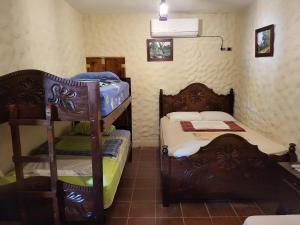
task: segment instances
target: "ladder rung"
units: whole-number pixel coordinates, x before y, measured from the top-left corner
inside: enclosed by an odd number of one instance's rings
[[[13,157],[13,161],[16,162],[28,163],[33,162],[50,162],[50,157],[48,156],[24,156],[17,158],[18,157]]]
[[[15,125],[23,125],[27,126],[26,125],[30,126],[35,125],[44,126],[48,126],[50,124],[48,120],[36,119],[11,119],[9,122],[10,124]]]
[[[48,191],[20,191],[19,194],[21,194],[21,197],[28,198],[52,198],[56,197],[56,192]]]

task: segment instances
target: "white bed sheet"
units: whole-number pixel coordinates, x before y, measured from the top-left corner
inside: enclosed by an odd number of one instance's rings
[[[257,132],[249,128],[240,122],[236,121],[237,124],[245,130],[245,132],[185,132],[183,131],[179,121],[172,121],[166,117],[162,117],[160,125],[161,131],[161,137],[162,145],[167,145],[169,152],[169,156],[173,156],[178,157],[191,155],[197,152],[202,147],[207,145],[214,139],[219,136],[224,134],[231,133],[236,134],[246,139],[250,143],[254,145],[258,145],[258,148],[263,152],[267,154],[275,154],[279,155],[287,152],[288,148],[273,141],[266,138]]]
[[[273,215],[275,216],[270,215],[272,216],[253,216],[249,217],[245,220],[244,225],[299,225],[300,223],[300,215]]]

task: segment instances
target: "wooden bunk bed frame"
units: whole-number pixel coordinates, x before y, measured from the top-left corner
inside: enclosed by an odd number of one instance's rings
[[[83,224],[88,223],[103,224],[104,217],[103,194],[103,175],[101,141],[101,132],[115,122],[118,127],[125,128],[132,133],[131,102],[131,95],[118,107],[107,116],[101,118],[100,109],[99,82],[80,82],[67,79],[63,79],[45,72],[36,70],[22,70],[0,77],[0,123],[10,122],[14,155],[13,159],[15,164],[17,182],[0,187],[0,220],[21,220],[23,224],[35,224],[30,220],[41,221],[50,221],[50,224],[60,224],[61,222],[75,224],[79,222]],[[53,141],[54,137],[54,121],[89,121],[91,129],[91,148],[93,183],[93,187],[88,187],[69,184],[57,180],[56,159]],[[21,149],[19,125],[37,125],[46,126],[48,133],[48,140],[49,156],[45,157],[22,156]],[[50,162],[51,177],[33,177],[24,179],[21,163],[45,161]],[[130,145],[129,160],[131,160],[132,149]],[[130,78],[121,78],[126,81],[130,84]]]
[[[160,152],[163,205],[166,206],[173,202],[196,202],[206,200],[230,200],[237,199],[241,200],[266,199],[276,199],[276,195],[280,195],[278,161],[296,161],[297,157],[295,153],[295,144],[291,144],[286,154],[280,156],[274,155],[268,155],[260,151],[257,146],[251,144],[243,138],[234,134],[225,134],[216,138],[206,146],[201,148],[198,152],[190,156],[177,158],[168,156],[168,146],[161,146]],[[202,83],[195,83],[188,86],[175,95],[164,95],[163,90],[160,90],[159,104],[160,118],[171,112],[182,111],[222,111],[233,115],[234,103],[234,92],[231,88],[229,95],[218,95]]]

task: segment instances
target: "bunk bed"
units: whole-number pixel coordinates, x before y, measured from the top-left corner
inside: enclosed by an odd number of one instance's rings
[[[199,83],[193,83],[174,95],[166,95],[160,90],[159,104],[160,108],[160,146],[161,172],[163,199],[163,205],[166,206],[173,202],[191,202],[207,200],[229,200],[236,199],[240,200],[267,199],[276,199],[280,194],[280,184],[279,171],[277,161],[296,161],[297,157],[295,153],[295,144],[290,144],[289,149],[281,148],[279,154],[271,154],[275,152],[272,145],[270,153],[261,152],[259,140],[255,137],[251,139],[251,144],[246,134],[249,133],[247,128],[241,124],[235,122],[247,131],[245,132],[212,132],[192,130],[183,131],[184,128],[190,128],[185,124],[191,124],[191,121],[182,121],[183,119],[173,122],[168,116],[173,112],[200,112],[209,111],[225,113],[233,116],[234,102],[234,92],[231,88],[229,95],[218,95],[214,91],[203,84]],[[195,144],[201,142],[201,146],[194,151],[186,151],[186,146],[190,146]],[[180,146],[181,151],[174,151],[174,148]],[[186,118],[186,120],[196,120],[190,119]],[[188,145],[185,144],[190,141]]]
[[[87,79],[81,75],[71,79],[63,79],[45,72],[36,70],[22,70],[0,77],[0,123],[10,122],[13,151],[13,159],[15,166],[15,174],[9,174],[6,178],[7,184],[0,186],[0,199],[1,203],[0,220],[21,220],[22,224],[47,223],[57,225],[63,223],[103,224],[105,209],[111,205],[126,159],[131,160],[132,152],[131,144],[132,140],[130,78],[120,78],[128,84],[129,92],[119,103],[106,112],[105,116],[101,115],[100,99],[101,95],[101,88],[98,80]],[[66,160],[72,160],[71,164],[78,162],[76,158],[65,158],[56,153],[57,142],[54,132],[54,125],[55,121],[67,121],[76,123],[75,127],[80,125],[79,121],[84,121],[89,127],[89,135],[84,137],[74,134],[61,138],[64,140],[69,138],[73,142],[81,138],[88,148],[88,154],[80,161],[85,165],[90,165],[91,171],[83,177],[74,180],[74,176],[60,175],[60,168],[66,165]],[[23,156],[21,151],[20,134],[20,126],[29,126],[39,125],[47,128],[47,151],[42,154]],[[108,162],[103,157],[103,132],[110,129],[113,123],[119,129],[124,129],[130,131],[123,136],[121,131],[114,131],[115,136],[122,136],[126,151],[121,151],[115,159]],[[28,164],[37,164],[43,166],[49,164],[48,176],[43,176],[43,172],[38,176],[27,177],[26,168]],[[112,184],[114,190],[110,191],[105,182]],[[110,173],[105,178],[105,173]],[[111,171],[112,167],[116,174]]]

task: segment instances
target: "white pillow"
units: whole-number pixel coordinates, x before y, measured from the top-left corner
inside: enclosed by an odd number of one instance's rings
[[[200,112],[201,119],[204,121],[236,121],[234,117],[233,117],[229,114],[224,112],[218,111],[202,111],[204,112]]]
[[[189,141],[184,143],[177,146],[176,150],[173,154],[174,157],[179,157],[188,156],[192,155],[196,153],[200,150],[201,147],[205,146],[211,142],[211,140],[191,140]]]
[[[171,112],[173,113],[168,113],[167,116],[170,120],[175,121],[196,121],[201,120],[201,117],[199,112]]]

